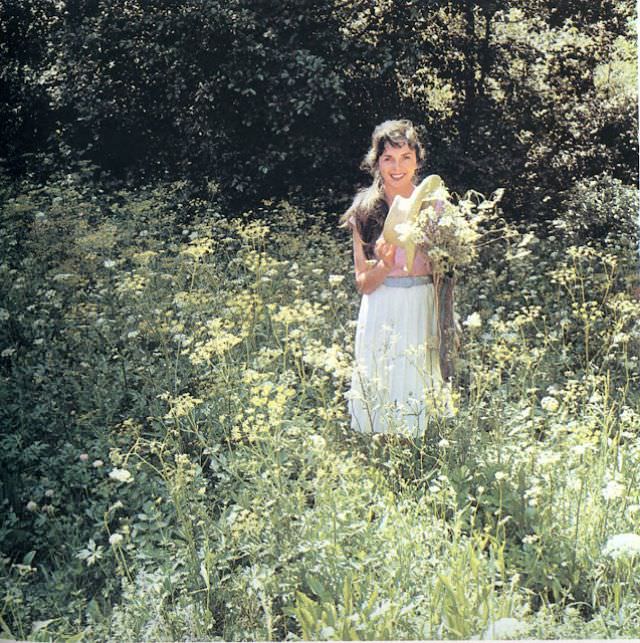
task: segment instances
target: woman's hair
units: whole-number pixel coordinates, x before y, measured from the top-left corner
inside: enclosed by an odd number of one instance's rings
[[[376,180],[380,180],[378,162],[387,144],[396,147],[401,147],[406,143],[416,154],[418,168],[422,167],[425,156],[424,149],[419,139],[416,131],[411,121],[403,119],[401,120],[388,120],[376,126],[372,135],[370,147],[360,166],[362,170],[369,172]]]
[[[370,186],[359,191],[356,195],[351,205],[341,220],[342,225],[354,225],[363,242],[365,255],[368,259],[374,256],[375,243],[382,231],[388,210],[388,206],[384,198],[384,191],[378,165],[378,161],[387,144],[396,147],[402,147],[405,143],[415,151],[418,168],[423,166],[425,158],[425,153],[414,126],[411,121],[403,119],[384,121],[375,128],[371,140],[371,145],[360,166],[362,170],[369,172],[372,176],[373,180]]]

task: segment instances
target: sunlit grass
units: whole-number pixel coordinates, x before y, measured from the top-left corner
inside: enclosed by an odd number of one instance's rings
[[[534,227],[487,249],[459,278],[458,313],[467,322],[454,385],[459,413],[452,418],[433,417],[423,438],[380,440],[350,433],[346,402],[358,298],[353,285],[350,240],[332,225],[337,217],[280,203],[244,215],[224,216],[206,202],[189,202],[187,217],[170,185],[144,193],[98,194],[77,176],[76,184],[17,194],[4,200],[0,366],[3,380],[2,480],[4,523],[0,532],[3,583],[0,626],[6,635],[40,638],[74,636],[121,639],[458,638],[509,635],[550,638],[636,636],[640,631],[640,593],[637,586],[640,453],[638,448],[640,308],[624,282],[633,262],[633,239],[617,238],[616,250],[589,245],[566,225],[562,237],[549,237]]]

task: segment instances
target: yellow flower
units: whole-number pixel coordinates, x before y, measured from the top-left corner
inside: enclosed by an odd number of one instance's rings
[[[188,415],[194,408],[203,403],[203,399],[192,397],[190,394],[186,393],[173,398],[169,396],[169,401],[171,408],[169,412],[163,417],[166,419],[174,419]]]
[[[191,257],[196,260],[198,260],[204,256],[211,253],[213,249],[214,242],[210,237],[195,238],[187,247],[181,250],[181,254]]]

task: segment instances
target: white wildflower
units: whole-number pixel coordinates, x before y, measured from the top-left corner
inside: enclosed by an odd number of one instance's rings
[[[615,535],[609,538],[602,551],[603,555],[615,559],[627,556],[632,557],[640,553],[640,535],[632,533],[625,533]]]
[[[583,456],[587,451],[587,450],[591,448],[591,445],[585,444],[578,444],[571,447],[571,451],[577,456]]]
[[[422,239],[422,234],[418,226],[407,222],[396,225],[394,229],[397,234],[400,241],[403,242],[411,241],[418,244]]]
[[[559,403],[557,399],[551,396],[546,396],[541,399],[540,404],[542,409],[549,412],[553,413],[557,411],[559,407]]]
[[[494,622],[490,622],[482,636],[482,640],[505,639],[519,638],[520,634],[527,630],[527,624],[517,619],[510,617],[503,617]]]
[[[130,483],[133,479],[131,474],[127,469],[114,468],[109,474],[110,478],[119,482]]]
[[[122,534],[118,533],[115,533],[110,535],[109,540],[110,545],[115,547],[121,544],[124,538]]]
[[[335,287],[341,284],[345,278],[344,275],[337,275],[331,274],[328,278],[329,284],[330,286]]]
[[[26,507],[27,511],[34,512],[38,510],[38,506],[36,502],[32,500],[26,504]]]
[[[316,434],[309,435],[309,439],[315,449],[319,451],[323,451],[326,447],[326,442],[323,437]]]
[[[615,345],[627,343],[630,339],[629,335],[625,333],[616,333],[612,338],[612,344]]]
[[[602,489],[603,496],[607,501],[623,497],[625,493],[625,486],[620,483],[616,481],[611,481]]]
[[[632,409],[624,405],[620,414],[620,419],[622,423],[627,424],[631,424],[635,423],[638,419],[636,412]]]
[[[471,313],[464,321],[462,324],[471,330],[479,329],[482,325],[482,321],[481,317],[478,312]]]
[[[109,259],[108,259],[104,261],[103,264],[105,268],[110,269],[114,268],[116,265],[116,261]]]

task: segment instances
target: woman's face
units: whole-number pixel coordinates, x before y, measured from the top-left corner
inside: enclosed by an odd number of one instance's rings
[[[405,142],[402,146],[398,147],[391,145],[388,142],[378,160],[378,166],[384,185],[385,189],[400,193],[405,192],[411,192],[413,185],[413,178],[417,169],[417,160],[415,151]]]

